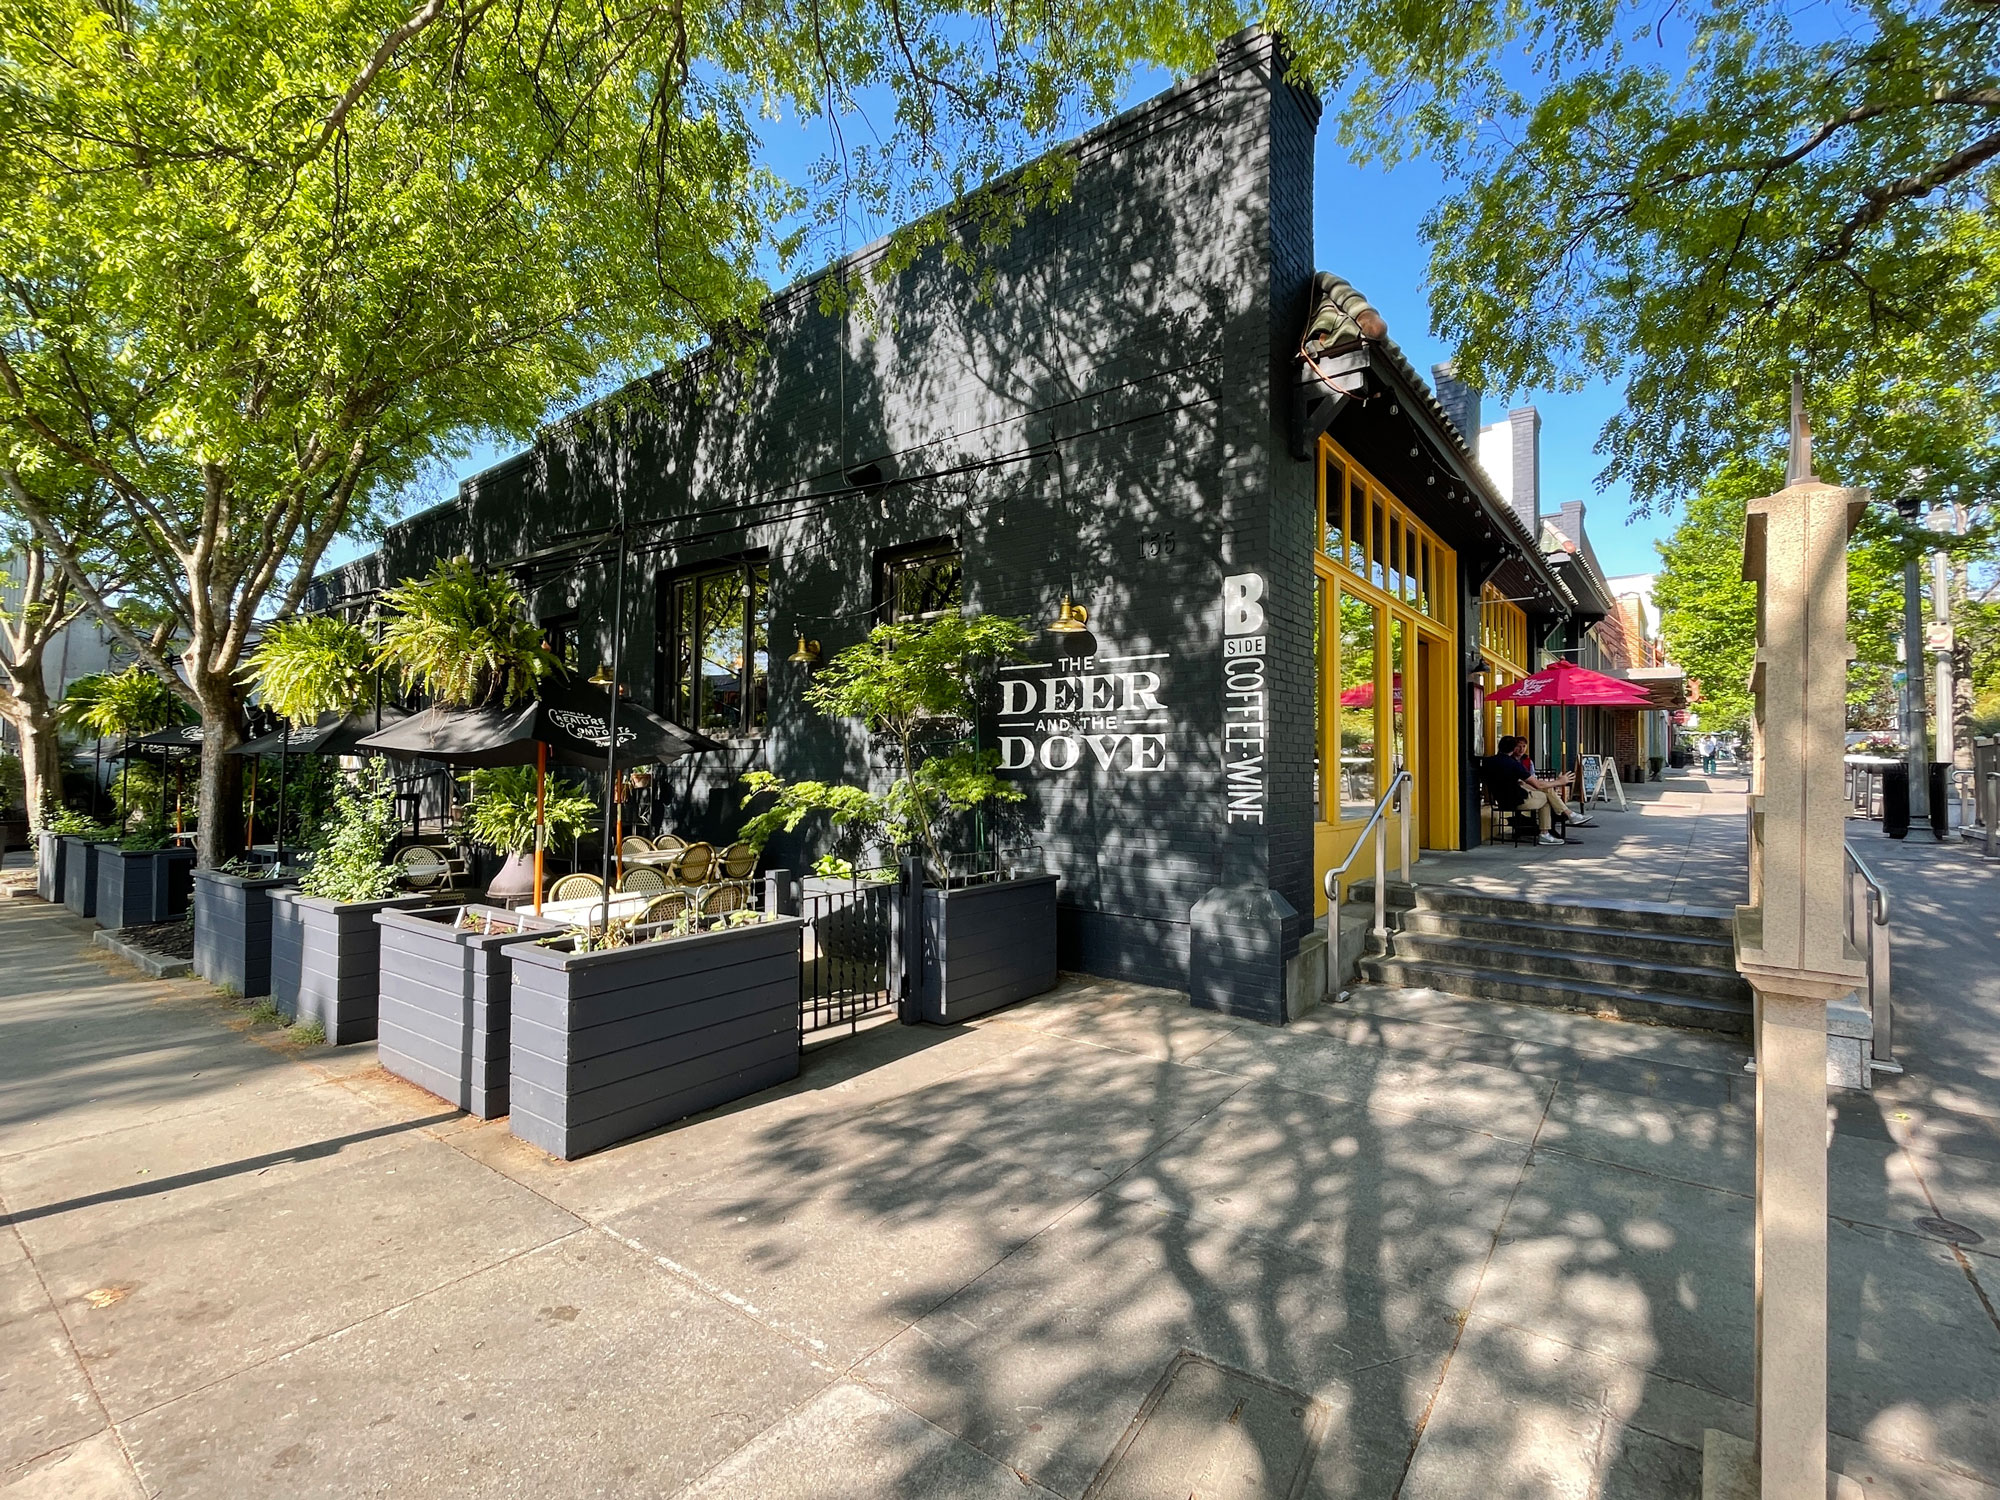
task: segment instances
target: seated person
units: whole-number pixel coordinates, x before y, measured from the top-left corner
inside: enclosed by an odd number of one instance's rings
[[[1572,773],[1565,772],[1560,776],[1543,780],[1536,780],[1535,784],[1548,787],[1552,805],[1552,811],[1563,816],[1573,826],[1590,826],[1594,820],[1591,814],[1567,803],[1562,793],[1575,779]],[[1538,774],[1529,752],[1528,741],[1523,737],[1516,737],[1517,757],[1526,769],[1530,778],[1537,778]]]
[[[1485,761],[1481,778],[1487,794],[1494,805],[1509,813],[1523,811],[1535,813],[1539,829],[1538,843],[1550,845],[1561,843],[1552,833],[1551,797],[1555,790],[1553,784],[1543,782],[1533,776],[1516,752],[1521,743],[1515,736],[1505,736],[1500,741],[1498,753]]]

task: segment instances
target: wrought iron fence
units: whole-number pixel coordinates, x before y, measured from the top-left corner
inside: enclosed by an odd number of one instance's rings
[[[893,1008],[896,1002],[891,976],[893,915],[901,889],[896,869],[858,872],[847,882],[812,878],[802,881],[799,914],[803,918],[800,1017],[802,1037],[840,1025],[855,1029],[862,1018]]]

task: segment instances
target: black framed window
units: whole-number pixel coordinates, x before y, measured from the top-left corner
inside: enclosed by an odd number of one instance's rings
[[[745,559],[662,577],[663,617],[666,623],[661,710],[678,723],[719,737],[754,733],[765,726],[768,700],[769,643],[766,619],[770,564],[763,559]]]
[[[932,540],[879,555],[877,563],[877,608],[881,619],[887,622],[922,620],[957,611],[962,603],[963,556],[953,538]]]
[[[579,616],[573,612],[548,617],[540,621],[543,630],[544,644],[563,666],[573,671],[581,668],[579,638]]]

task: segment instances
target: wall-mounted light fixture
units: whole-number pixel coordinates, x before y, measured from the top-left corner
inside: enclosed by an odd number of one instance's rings
[[[1064,634],[1082,633],[1087,627],[1087,613],[1083,606],[1076,604],[1065,594],[1054,619],[1046,627],[1051,633]]]
[[[797,645],[794,652],[786,659],[790,663],[810,667],[818,665],[821,659],[821,644],[816,640],[809,640],[801,634],[797,636]]]

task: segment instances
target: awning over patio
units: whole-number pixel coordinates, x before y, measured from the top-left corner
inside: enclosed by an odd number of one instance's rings
[[[1616,668],[1608,670],[1607,675],[1645,689],[1650,696],[1652,708],[1663,710],[1685,709],[1688,705],[1685,674],[1680,667],[1670,664],[1652,667]]]

